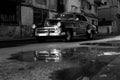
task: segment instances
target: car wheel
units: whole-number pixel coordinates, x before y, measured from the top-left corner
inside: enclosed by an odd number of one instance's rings
[[[95,34],[91,33],[89,34],[88,35],[88,39],[93,39],[91,40],[95,39]]]
[[[71,41],[72,39],[72,35],[70,31],[67,31],[66,34],[66,38],[65,36],[66,41]]]

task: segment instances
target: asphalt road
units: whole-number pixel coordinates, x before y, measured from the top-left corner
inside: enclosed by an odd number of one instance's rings
[[[7,41],[0,41],[0,48],[4,48],[13,47],[22,46],[32,44],[36,44],[39,43],[37,44],[43,43],[41,44],[46,43],[44,44],[49,43],[47,44],[52,43],[63,43],[65,42],[59,39],[49,39],[45,41],[41,42],[36,41],[38,40],[32,39],[26,39],[24,40],[15,40],[11,41],[13,40]],[[74,42],[72,43],[77,42],[90,41],[84,37],[80,37],[82,38],[76,38],[72,41],[71,42],[71,43]],[[97,38],[94,40],[101,39],[108,37],[111,37],[108,35],[100,35],[95,37]]]
[[[97,38],[100,40],[94,40],[78,39],[71,42],[63,42],[56,40],[50,40],[40,43],[39,44],[36,40],[24,41],[14,41],[4,42],[0,43],[0,44],[4,45],[0,48],[0,80],[52,80],[67,80],[68,77],[69,79],[70,80],[75,80],[79,78],[93,78],[93,76],[97,75],[98,72],[101,72],[101,69],[108,65],[110,63],[115,59],[116,59],[119,54],[118,52],[120,52],[119,48],[120,44],[120,36],[114,36],[104,39],[99,38],[101,37]],[[42,54],[42,61],[40,55],[39,56],[35,53],[44,53],[51,54],[48,52],[50,52],[58,54],[62,54],[59,56],[57,54],[57,58],[55,57],[47,57],[47,61],[46,58],[46,54],[44,57]],[[57,62],[51,61],[52,58],[57,59]],[[111,42],[109,44],[105,44],[109,42]],[[112,43],[116,44],[114,45],[110,44]],[[105,76],[106,78],[106,75],[103,75],[103,77]],[[113,55],[114,56],[109,56],[109,55]],[[40,56],[40,60],[38,59]],[[97,80],[96,78],[93,80]],[[59,78],[57,79],[54,78]],[[112,79],[115,80],[117,79]],[[115,53],[115,57],[114,55]],[[116,55],[117,53],[117,57]]]

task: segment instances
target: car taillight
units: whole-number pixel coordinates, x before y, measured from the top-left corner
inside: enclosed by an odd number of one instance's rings
[[[59,28],[61,26],[61,22],[58,22],[57,25]]]

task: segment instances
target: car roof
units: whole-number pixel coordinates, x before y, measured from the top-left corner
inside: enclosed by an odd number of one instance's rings
[[[87,20],[88,22],[88,18],[83,14],[75,12],[65,12],[58,15],[63,15],[68,14],[77,15],[84,16]]]
[[[84,15],[80,13],[74,12],[63,12],[65,13],[58,14],[57,13],[58,17],[48,18],[46,19],[49,20],[53,20],[66,21],[77,21],[73,18],[68,18],[70,19],[64,18],[62,18],[60,17],[59,16],[67,14],[79,15],[84,16],[87,20],[88,21],[87,17]]]
[[[65,12],[60,14],[68,14],[79,15],[86,16],[80,13],[74,12]]]
[[[67,19],[55,18],[48,18],[45,20],[52,20],[63,21],[75,21],[77,20],[71,19]]]

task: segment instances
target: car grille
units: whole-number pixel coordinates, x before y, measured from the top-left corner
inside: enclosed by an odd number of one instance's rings
[[[38,28],[37,31],[37,33],[49,33],[47,32],[52,33],[56,32],[55,31],[55,29],[53,28],[44,29],[42,28]]]

